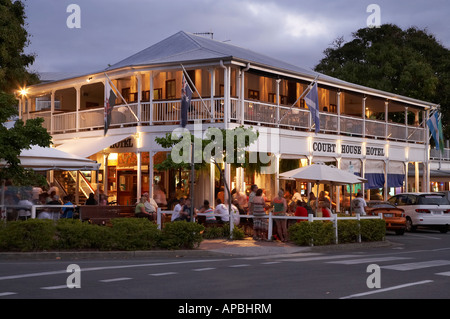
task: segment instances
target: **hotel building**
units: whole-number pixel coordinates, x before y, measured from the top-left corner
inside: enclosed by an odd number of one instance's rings
[[[247,49],[186,32],[179,32],[101,71],[49,81],[28,87],[27,94],[19,97],[19,112],[22,119],[42,117],[46,128],[52,136],[55,147],[73,154],[89,158],[103,164],[99,172],[53,172],[49,176],[67,192],[73,191],[74,181],[78,179],[80,187],[80,200],[97,187],[121,205],[132,204],[145,192],[153,193],[156,185],[161,186],[168,197],[190,192],[190,171],[158,171],[153,166],[165,158],[170,150],[164,149],[155,142],[155,137],[164,136],[180,126],[181,89],[183,69],[195,85],[186,127],[193,133],[196,122],[204,130],[210,127],[229,129],[243,125],[260,131],[271,143],[259,143],[259,152],[270,152],[275,158],[275,170],[270,174],[232,169],[229,164],[224,164],[223,169],[230,186],[244,189],[254,183],[264,189],[268,198],[274,197],[279,189],[296,188],[306,195],[309,185],[296,181],[278,180],[278,173],[320,161],[364,176],[369,182],[360,186],[370,199],[378,192],[385,199],[397,192],[430,190],[430,173],[437,168],[438,162],[430,156],[429,135],[426,120],[436,104],[390,93],[350,83],[289,64]],[[220,181],[220,174],[211,163],[211,169],[195,172],[195,205],[199,206],[205,198],[213,202]],[[317,79],[320,116],[320,131],[316,134],[310,111],[301,96],[314,79]],[[118,94],[108,132],[104,137],[104,103],[109,79]],[[349,191],[341,187],[337,193],[343,206]],[[441,160],[441,170],[449,163]]]

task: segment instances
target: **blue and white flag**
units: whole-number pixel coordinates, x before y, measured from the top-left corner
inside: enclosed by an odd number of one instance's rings
[[[306,95],[304,99],[306,104],[308,107],[311,113],[312,118],[315,124],[315,133],[317,134],[320,130],[320,126],[319,105],[319,100],[318,95],[317,82],[315,82],[315,83],[311,89]]]
[[[427,120],[427,124],[435,142],[436,150],[443,149],[443,148],[442,127],[440,121],[438,112],[436,112]]]
[[[181,102],[181,125],[183,128],[186,127],[187,122],[188,118],[188,111],[189,109],[192,96],[193,93],[190,87],[186,81],[184,74],[183,75],[182,81]]]

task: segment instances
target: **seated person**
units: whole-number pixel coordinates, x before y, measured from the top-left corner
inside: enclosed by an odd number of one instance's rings
[[[229,222],[229,212],[227,207],[222,203],[221,199],[217,198],[216,201],[216,206],[214,212],[215,215],[219,217],[220,217],[221,222]]]
[[[73,218],[74,208],[69,196],[64,196],[63,198],[64,204],[62,205],[66,206],[70,206],[67,208],[62,208],[60,218]]]

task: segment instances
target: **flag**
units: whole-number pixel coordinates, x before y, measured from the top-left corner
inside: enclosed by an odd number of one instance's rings
[[[115,104],[116,96],[109,83],[109,79],[107,79],[106,84],[106,94],[105,98],[104,115],[104,134],[105,136],[107,132],[111,122],[111,118],[112,110]]]
[[[184,129],[187,123],[188,113],[193,92],[186,81],[185,75],[183,74],[182,82],[181,101],[181,125]]]
[[[306,95],[304,99],[306,104],[308,107],[311,113],[312,118],[315,124],[315,131],[316,135],[319,132],[320,128],[319,106],[318,92],[317,85],[317,81]]]
[[[442,129],[442,125],[438,112],[436,112],[427,120],[427,124],[435,142],[436,150],[440,150],[443,151],[444,146],[444,142]]]

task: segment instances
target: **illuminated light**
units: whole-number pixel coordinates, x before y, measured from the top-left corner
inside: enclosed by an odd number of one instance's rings
[[[118,153],[110,153],[108,157],[108,160],[117,160],[118,158]]]
[[[23,96],[27,95],[28,89],[26,88],[22,88],[19,90],[19,94]]]
[[[87,82],[90,82],[92,79],[92,77],[89,77],[87,80]]]

